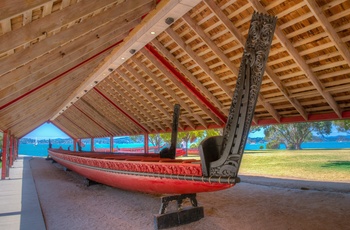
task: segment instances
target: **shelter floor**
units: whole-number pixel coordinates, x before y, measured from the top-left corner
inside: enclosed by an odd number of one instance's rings
[[[46,229],[37,194],[37,192],[30,167],[30,162],[31,157],[24,157],[20,156],[14,163],[10,170],[9,177],[4,180],[0,180],[0,229],[7,230],[15,230],[19,229],[23,230],[32,229],[39,230]]]
[[[350,183],[315,182],[283,179],[274,179],[259,177],[242,176],[242,182],[230,189],[217,192],[198,194],[197,198],[200,205],[204,206],[205,217],[199,221],[173,229],[244,229],[350,229]],[[125,191],[102,185],[85,186],[82,177],[71,171],[64,171],[63,167],[40,158],[35,158],[30,161],[31,170],[36,186],[47,228],[51,230],[72,229],[154,229],[153,220],[153,215],[158,213],[160,206],[160,196]]]

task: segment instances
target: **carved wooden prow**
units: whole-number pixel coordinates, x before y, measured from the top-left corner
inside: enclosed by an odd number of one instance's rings
[[[178,129],[180,110],[180,106],[179,104],[175,104],[174,109],[172,126],[171,143],[170,148],[166,148],[161,151],[160,152],[160,157],[163,158],[168,158],[175,159],[176,153],[176,147],[177,141]]]
[[[276,17],[261,14],[254,12],[252,19],[240,67],[235,89],[227,122],[222,136],[210,137],[203,141],[199,147],[202,163],[203,176],[218,177],[237,177],[238,172],[247,138],[254,113],[266,65],[277,20]]]

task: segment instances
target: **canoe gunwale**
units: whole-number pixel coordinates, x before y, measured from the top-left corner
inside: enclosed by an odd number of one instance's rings
[[[151,173],[144,172],[126,171],[122,170],[110,169],[93,166],[81,164],[63,159],[59,157],[59,161],[63,161],[67,164],[77,165],[78,166],[88,168],[94,170],[104,171],[107,172],[119,174],[133,175],[135,176],[154,177],[159,178],[174,179],[178,180],[195,181],[205,182],[212,183],[231,184],[235,184],[239,182],[239,178],[238,177],[234,178],[214,177],[196,176],[180,175],[169,174]],[[51,156],[54,160],[58,160],[56,156]]]

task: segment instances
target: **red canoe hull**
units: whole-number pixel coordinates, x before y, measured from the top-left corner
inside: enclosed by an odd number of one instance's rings
[[[69,169],[91,180],[114,187],[126,190],[134,191],[157,194],[184,194],[216,191],[226,189],[235,185],[232,183],[223,183],[188,180],[181,179],[181,175],[179,178],[165,178],[160,175],[159,176],[155,175],[150,176],[146,173],[136,173],[111,169],[99,168],[68,161],[68,160],[62,158],[62,154],[57,154],[50,151],[51,157],[57,162]]]

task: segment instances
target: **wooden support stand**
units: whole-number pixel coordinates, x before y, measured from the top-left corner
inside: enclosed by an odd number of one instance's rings
[[[196,194],[184,194],[180,195],[176,195],[163,197],[161,199],[162,202],[159,214],[154,215],[154,225],[155,229],[163,229],[182,225],[197,221],[204,217],[204,211],[203,207],[198,205],[196,198]],[[166,213],[166,209],[171,201],[177,201],[177,211]],[[192,205],[193,206],[183,207],[184,200],[189,199]]]

